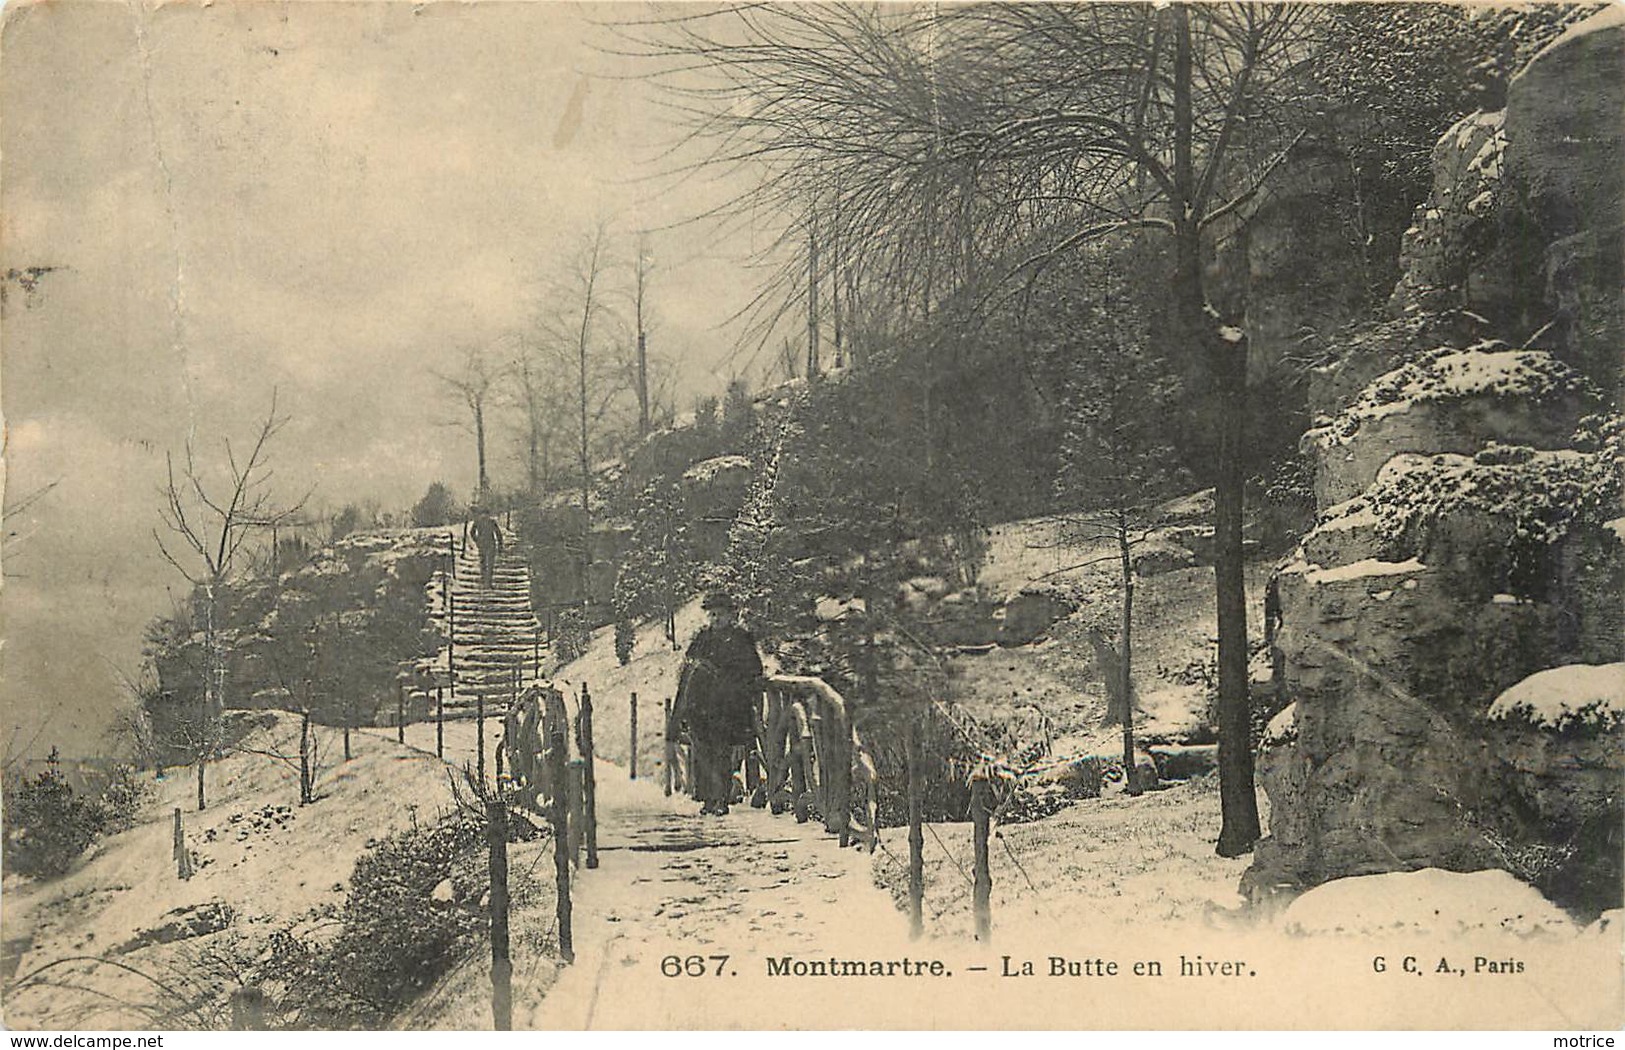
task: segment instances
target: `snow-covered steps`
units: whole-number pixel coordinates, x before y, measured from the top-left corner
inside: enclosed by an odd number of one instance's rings
[[[540,679],[542,648],[541,628],[531,604],[529,568],[522,556],[511,549],[512,536],[504,533],[505,549],[496,559],[489,585],[482,579],[477,545],[459,538],[450,576],[443,574],[432,594],[434,621],[449,634],[449,644],[421,669],[445,692],[445,709],[449,715],[467,714],[483,698],[489,711]],[[420,689],[414,693],[417,711],[435,702],[426,690]]]

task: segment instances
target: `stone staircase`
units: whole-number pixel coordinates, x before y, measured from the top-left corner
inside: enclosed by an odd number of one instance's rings
[[[471,539],[465,543],[458,528],[454,541],[456,552],[449,579],[443,569],[431,589],[432,616],[451,640],[426,669],[435,684],[445,688],[445,708],[447,715],[472,716],[482,696],[487,714],[500,713],[517,691],[538,681],[540,626],[531,606],[529,569],[522,555],[512,549],[513,535],[504,532],[505,550],[498,556],[491,587],[482,585],[478,549]],[[414,709],[432,714],[435,700],[432,692],[419,690],[413,698]]]

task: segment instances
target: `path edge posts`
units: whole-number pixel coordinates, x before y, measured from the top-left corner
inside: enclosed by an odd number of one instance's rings
[[[596,781],[594,763],[595,750],[592,699],[588,685],[583,681],[581,688],[578,727],[580,733],[583,768],[583,786],[584,834],[587,869],[595,869],[599,866],[597,835],[596,804]]]
[[[484,691],[476,692],[476,745],[477,749],[476,768],[477,781],[483,787],[486,781],[485,734],[485,714]]]
[[[510,1031],[512,1027],[512,965],[510,951],[509,914],[508,859],[507,853],[508,819],[506,803],[499,798],[487,801],[487,830],[489,849],[491,971],[493,1026],[496,1031]]]
[[[553,831],[557,905],[556,910],[558,945],[561,958],[566,965],[574,962],[571,922],[569,825],[567,736],[560,726],[549,733],[547,756],[553,792],[549,810]]]
[[[989,859],[990,797],[991,789],[988,771],[984,763],[973,773],[970,781],[971,795],[970,809],[973,828],[973,906],[976,940],[984,945],[991,942],[991,916],[990,899],[992,882]]]
[[[629,721],[629,780],[637,780],[638,758],[638,695],[635,691],[630,693]]]
[[[673,700],[669,696],[663,700],[664,715],[663,764],[663,793],[668,798],[673,794],[674,780],[674,769],[676,758],[676,747],[673,734],[672,715]]]
[[[907,762],[908,848],[908,909],[910,937],[915,940],[923,935],[923,850],[921,772],[921,727],[919,717],[914,717],[908,723],[906,740]]]

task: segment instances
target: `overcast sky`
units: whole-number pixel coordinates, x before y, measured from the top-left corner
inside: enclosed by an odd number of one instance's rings
[[[594,216],[611,216],[623,230],[665,225],[694,206],[639,179],[672,135],[643,83],[615,79],[586,15],[612,17],[611,8],[539,3],[226,3],[153,7],[80,1],[6,8],[0,51],[0,270],[53,265],[30,294],[10,279],[0,328],[8,506],[56,480],[58,487],[6,524],[2,733],[62,745],[65,755],[90,750],[121,694],[117,670],[138,671],[140,628],[185,588],[155,549],[165,452],[194,434],[200,452],[214,453],[223,434],[246,441],[275,389],[291,420],[274,453],[288,495],[312,486],[326,505],[369,499],[406,507],[436,478],[465,493],[474,485],[470,438],[434,423],[449,414],[429,369],[449,366],[459,350],[531,327],[561,259]],[[746,277],[733,261],[748,245],[717,246],[691,229],[655,239],[657,347],[678,358],[681,398],[720,387],[734,366],[728,336],[714,328],[743,297]]]

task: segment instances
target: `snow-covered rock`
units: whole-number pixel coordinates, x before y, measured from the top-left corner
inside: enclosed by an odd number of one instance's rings
[[[1478,112],[1463,117],[1440,137],[1432,152],[1433,182],[1430,194],[1415,209],[1410,227],[1403,233],[1400,253],[1401,275],[1389,303],[1390,311],[1395,314],[1463,305],[1469,300],[1467,288],[1476,256],[1482,252],[1484,242],[1494,236],[1494,212],[1502,190],[1503,158],[1507,143],[1504,111]]]
[[[1552,668],[1535,673],[1499,694],[1486,712],[1486,717],[1495,720],[1517,721],[1551,731],[1605,732],[1618,726],[1625,718],[1625,662],[1600,665],[1575,664]]]
[[[1567,360],[1608,388],[1617,388],[1621,361],[1619,349],[1625,336],[1625,306],[1619,292],[1625,281],[1625,262],[1619,246],[1625,239],[1625,122],[1619,118],[1625,107],[1625,23],[1616,4],[1575,25],[1535,57],[1508,85],[1504,181],[1517,195],[1525,224],[1534,228],[1527,242],[1509,246],[1519,269],[1516,276],[1542,318],[1552,318]]]
[[[1302,934],[1373,934],[1398,932],[1446,935],[1479,931],[1495,931],[1524,935],[1549,934],[1572,935],[1575,929],[1564,912],[1532,887],[1501,870],[1487,870],[1465,873],[1429,868],[1416,871],[1388,873],[1332,880],[1299,896],[1284,912],[1280,921],[1288,932]]]
[[[1337,418],[1305,435],[1304,447],[1315,459],[1315,493],[1318,506],[1329,508],[1362,495],[1393,456],[1408,453],[1475,453],[1491,442],[1545,449],[1565,447],[1581,418],[1596,409],[1601,399],[1595,387],[1548,352],[1537,350],[1458,349],[1442,347],[1373,380]]]

